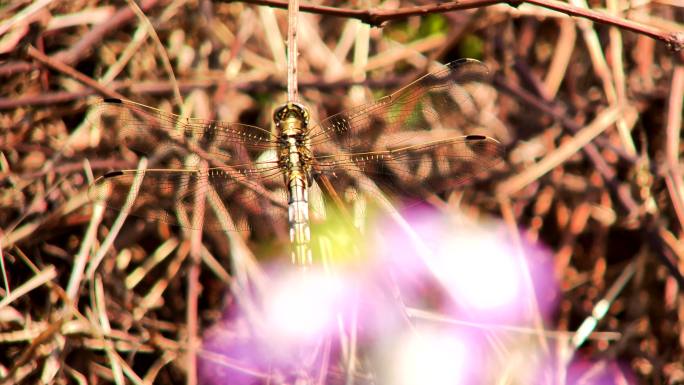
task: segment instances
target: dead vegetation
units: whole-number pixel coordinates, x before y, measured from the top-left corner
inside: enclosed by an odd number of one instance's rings
[[[239,2],[145,0],[136,12],[128,3],[10,1],[0,6],[0,270],[0,383],[284,383],[303,380],[324,384],[387,384],[377,370],[372,344],[361,338],[378,325],[353,326],[308,348],[312,369],[304,376],[293,362],[278,369],[245,358],[247,351],[266,353],[270,348],[255,342],[253,316],[269,293],[265,266],[289,259],[286,217],[252,218],[249,206],[237,221],[250,221],[251,231],[203,234],[156,223],[121,218],[88,201],[87,186],[108,170],[135,168],[141,159],[118,143],[115,136],[87,120],[88,106],[99,97],[120,97],[188,116],[271,127],[272,110],[287,99],[286,11]],[[467,218],[498,218],[516,245],[541,244],[549,249],[551,270],[559,286],[552,311],[536,313],[524,333],[537,352],[528,354],[537,362],[552,362],[533,383],[684,383],[684,276],[684,188],[680,161],[684,68],[681,41],[684,30],[684,2],[673,0],[591,2],[589,8],[645,26],[636,32],[628,24],[593,23],[582,17],[569,18],[550,1],[511,5],[477,3],[455,12],[385,19],[382,28],[371,28],[351,15],[312,14],[304,5],[299,16],[298,84],[301,101],[310,107],[315,121],[398,89],[427,71],[434,60],[444,63],[466,56],[484,61],[494,77],[476,104],[483,134],[499,139],[507,148],[506,161],[472,184],[452,193],[422,196],[437,213],[463,212]],[[508,335],[482,344],[495,346],[498,371],[482,372],[475,383],[532,383],[511,370],[520,356]],[[388,278],[379,284],[399,311],[381,317],[437,320],[435,313],[426,315],[392,297],[397,288]],[[397,213],[370,196],[367,210],[361,210],[368,238],[374,232],[370,212],[395,218]],[[351,190],[342,190],[333,209],[358,219],[358,202]],[[397,2],[345,4],[345,9],[388,10],[416,5]],[[351,247],[337,236],[345,226],[320,222],[320,237]],[[426,310],[442,295],[432,282],[422,286]],[[571,0],[571,7],[588,8],[583,0]],[[579,358],[566,366],[563,357]],[[363,256],[352,263],[361,270]]]

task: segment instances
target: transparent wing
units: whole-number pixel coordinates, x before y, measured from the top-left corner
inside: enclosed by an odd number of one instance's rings
[[[504,153],[504,146],[494,139],[479,135],[469,135],[387,149],[382,151],[363,152],[318,156],[314,170],[319,174],[336,176],[341,173],[353,174],[362,171],[384,186],[401,186],[402,191],[429,190],[435,192],[444,191],[470,181],[474,177],[491,168],[502,160]]]
[[[478,101],[492,89],[487,86],[489,75],[487,67],[479,61],[467,59],[452,62],[436,72],[425,75],[407,86],[374,102],[342,112],[322,121],[318,126],[312,129],[312,141],[316,155],[315,169],[318,174],[339,176],[343,173],[352,174],[362,171],[383,187],[399,192],[411,194],[417,190],[440,192],[467,182],[502,160],[505,148],[498,141],[481,135],[466,135],[472,133],[480,132]]]
[[[99,178],[89,188],[89,198],[94,202],[116,210],[124,211],[134,216],[193,229],[200,228],[217,231],[245,231],[250,229],[248,218],[260,217],[272,221],[274,215],[285,217],[286,195],[270,193],[268,197],[258,196],[258,188],[268,184],[283,183],[282,171],[275,165],[256,169],[237,166],[230,168],[208,168],[203,170],[199,168],[130,170],[110,172]],[[203,218],[196,217],[196,195],[200,192],[204,194],[206,201]],[[215,208],[224,206],[233,220],[227,222]]]
[[[276,139],[270,132],[259,127],[219,121],[188,118],[166,112],[138,103],[117,99],[105,99],[93,105],[90,120],[96,125],[108,131],[117,133],[119,141],[136,152],[149,155],[156,152],[184,149],[217,159],[223,162],[246,163],[250,152],[263,151],[274,148]]]
[[[329,117],[311,130],[312,144],[317,145],[332,141],[346,153],[369,151],[374,148],[400,145],[397,139],[390,139],[399,127],[403,130],[425,130],[439,126],[448,128],[465,130],[467,125],[472,125],[472,119],[476,112],[474,101],[476,94],[484,89],[481,85],[488,82],[489,72],[486,66],[477,60],[465,59],[449,63],[443,69],[426,75],[394,93],[369,104],[356,107]]]
[[[263,217],[272,216],[276,213],[284,217],[283,205],[287,203],[285,193],[268,190],[267,185],[282,186],[284,178],[273,155],[255,163],[250,160],[273,154],[276,147],[275,137],[259,127],[218,121],[186,118],[134,102],[117,99],[105,99],[93,105],[89,119],[113,139],[115,144],[121,143],[136,152],[150,156],[155,168],[142,171],[132,170],[113,171],[98,179],[89,189],[90,199],[109,208],[125,211],[135,216],[190,228],[200,227],[194,219],[196,193],[205,190],[207,201],[211,206],[224,205],[233,218],[242,218],[227,226],[211,207],[205,207],[202,228],[210,230],[249,230],[248,218],[255,218],[254,213]],[[130,191],[137,179],[140,187],[134,201],[128,202]],[[199,159],[206,159],[212,167],[204,171],[195,166]]]

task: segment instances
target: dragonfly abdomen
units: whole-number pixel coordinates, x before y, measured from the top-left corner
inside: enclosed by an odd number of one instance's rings
[[[308,133],[308,113],[305,108],[295,103],[288,103],[274,112],[274,121],[279,131],[280,159],[280,165],[285,171],[285,181],[288,192],[288,216],[290,239],[293,247],[292,254],[292,261],[301,266],[310,265],[312,261],[312,255],[310,247],[310,233],[308,209],[308,188],[311,177],[311,149],[306,137]]]
[[[289,182],[288,188],[289,192],[288,215],[290,238],[293,247],[292,256],[293,261],[299,265],[308,265],[312,263],[312,258],[310,246],[311,237],[309,223],[307,182],[301,173],[298,175],[293,175]]]

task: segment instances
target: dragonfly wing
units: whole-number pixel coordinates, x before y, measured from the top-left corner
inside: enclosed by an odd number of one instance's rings
[[[284,194],[274,194],[266,190],[272,196],[259,196],[257,192],[261,186],[276,183],[282,183],[282,173],[276,164],[269,167],[253,168],[242,167],[224,168],[195,168],[124,170],[111,172],[97,179],[89,188],[89,197],[94,203],[125,212],[138,217],[188,228],[200,228],[219,231],[244,231],[249,229],[247,218],[252,218],[256,215],[267,216],[277,214],[281,216],[285,215],[286,198]],[[201,192],[206,198],[203,218],[196,218],[196,195]],[[221,207],[225,207],[233,220],[228,222],[220,213]]]
[[[329,117],[312,129],[312,144],[324,147],[330,141],[347,153],[368,150],[378,146],[378,140],[386,145],[400,145],[402,141],[407,140],[405,136],[392,139],[398,128],[405,130],[426,130],[440,125],[450,129],[460,128],[462,131],[473,122],[466,122],[478,112],[474,102],[474,95],[487,88],[481,86],[489,80],[489,72],[486,66],[477,60],[465,59],[449,63],[442,69],[424,76],[394,93],[369,104],[356,107]]]
[[[241,163],[246,162],[249,151],[264,151],[274,148],[275,138],[270,132],[254,126],[211,120],[188,118],[166,112],[135,102],[118,99],[105,99],[92,105],[90,121],[107,132],[114,132],[125,145],[136,152],[148,155],[162,151],[179,151],[186,154],[188,150],[225,162]]]
[[[402,186],[404,191],[429,189],[437,192],[446,190],[467,182],[502,161],[504,153],[503,145],[494,139],[479,135],[470,135],[428,142],[421,144],[396,147],[380,151],[348,153],[318,156],[316,160],[315,170],[317,174],[328,175],[353,174],[359,172],[372,176],[374,180],[391,188]]]

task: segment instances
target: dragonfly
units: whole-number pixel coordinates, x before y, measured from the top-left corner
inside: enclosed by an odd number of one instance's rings
[[[89,187],[89,197],[96,203],[141,217],[184,227],[227,231],[250,229],[248,217],[279,210],[286,211],[293,263],[304,266],[313,264],[309,212],[309,190],[320,178],[336,181],[362,174],[383,185],[405,184],[406,189],[442,191],[466,183],[503,160],[504,148],[500,142],[490,137],[471,133],[467,135],[448,127],[473,125],[474,95],[488,82],[489,72],[485,64],[473,59],[461,59],[447,64],[391,94],[371,102],[333,115],[313,125],[308,110],[303,104],[288,102],[273,112],[274,131],[245,124],[183,117],[128,100],[104,99],[94,105],[93,120],[108,132],[114,132],[127,148],[139,154],[151,155],[150,160],[161,167],[111,171],[100,177]],[[200,221],[192,220],[199,190],[214,209],[205,209]],[[223,207],[232,215],[243,219],[227,224],[215,207]]]

